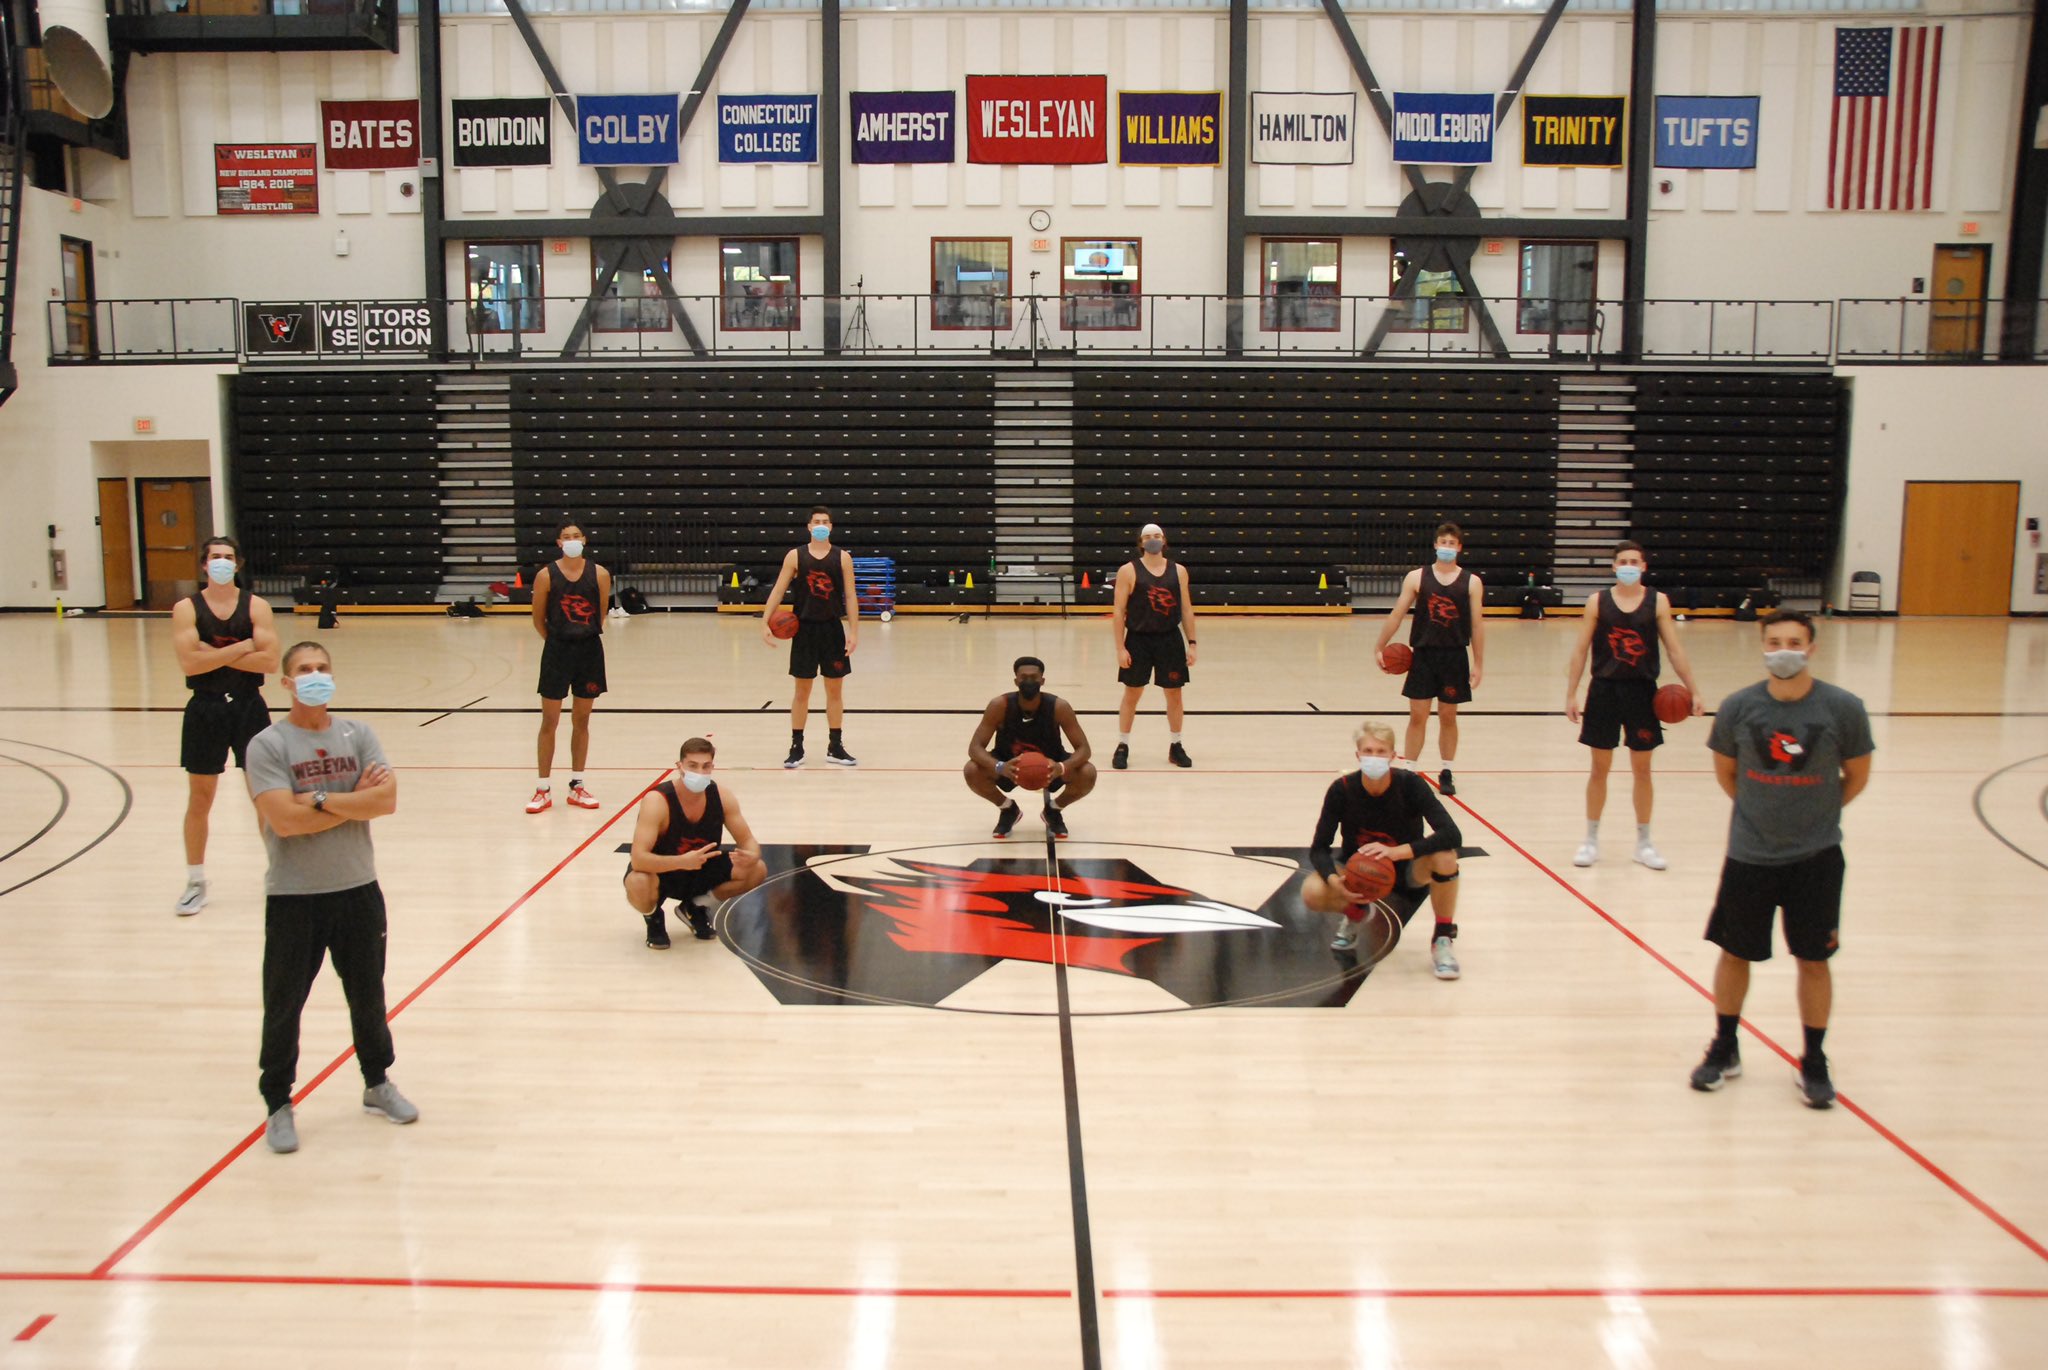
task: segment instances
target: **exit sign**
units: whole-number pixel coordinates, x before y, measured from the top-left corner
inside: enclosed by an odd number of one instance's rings
[[[133,432],[142,435],[154,435],[156,431],[156,423],[153,417],[136,417],[133,421]]]

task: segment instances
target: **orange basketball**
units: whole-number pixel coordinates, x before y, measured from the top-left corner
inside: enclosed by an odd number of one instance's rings
[[[1361,851],[1353,854],[1346,864],[1343,879],[1344,885],[1357,902],[1367,903],[1381,899],[1393,892],[1395,881],[1395,869],[1392,862],[1383,857],[1369,856]]]
[[[768,624],[771,634],[780,639],[791,639],[797,634],[799,627],[798,615],[786,610],[781,610],[772,615]]]
[[[1053,762],[1042,753],[1027,752],[1012,759],[1009,764],[1011,775],[1022,788],[1034,791],[1043,790],[1052,780]]]
[[[1405,675],[1411,667],[1413,656],[1412,649],[1405,643],[1390,643],[1381,653],[1385,661],[1384,672],[1391,675]]]
[[[1691,717],[1693,702],[1692,694],[1681,684],[1673,683],[1662,686],[1654,695],[1653,708],[1658,719],[1664,724],[1673,725],[1680,723]]]

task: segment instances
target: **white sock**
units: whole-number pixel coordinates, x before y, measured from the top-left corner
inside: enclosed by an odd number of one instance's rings
[[[545,776],[540,776],[537,781],[537,789],[544,791],[551,790],[551,781],[549,777]]]
[[[1650,824],[1637,824],[1637,843],[1639,847],[1651,845]]]
[[[580,787],[584,783],[582,774],[579,771],[572,774],[569,784],[573,787]]]
[[[1597,842],[1598,836],[1599,824],[1598,820],[1588,820],[1586,827],[1586,842],[1591,843]]]
[[[691,898],[689,902],[700,909],[708,913],[716,909],[718,901],[715,895],[707,891],[699,893]]]
[[[188,883],[204,884],[205,880],[205,869],[202,863],[197,865],[188,865]]]
[[[1128,732],[1119,732],[1119,745],[1128,745],[1130,740],[1131,734]]]
[[[1169,735],[1171,745],[1180,745],[1182,742],[1182,734],[1179,732],[1171,732]]]

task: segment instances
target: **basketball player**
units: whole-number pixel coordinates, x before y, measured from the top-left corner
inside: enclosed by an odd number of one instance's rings
[[[1598,861],[1598,832],[1616,740],[1621,738],[1630,752],[1637,831],[1634,860],[1652,870],[1663,871],[1668,864],[1652,844],[1650,826],[1653,803],[1651,754],[1664,740],[1654,703],[1660,666],[1659,643],[1668,652],[1681,682],[1691,696],[1694,717],[1704,708],[1685,652],[1676,634],[1668,595],[1641,586],[1647,556],[1639,543],[1623,540],[1612,557],[1616,585],[1591,596],[1582,615],[1568,671],[1565,711],[1569,720],[1579,723],[1578,683],[1590,652],[1593,667],[1578,741],[1591,750],[1591,770],[1586,793],[1587,831],[1574,859],[1575,866],[1590,867]]]
[[[714,937],[711,916],[721,901],[761,885],[766,873],[759,845],[739,807],[737,798],[714,781],[715,747],[707,738],[691,737],[682,744],[676,777],[659,785],[641,800],[624,885],[629,905],[643,917],[647,947],[663,951],[671,946],[662,905],[673,898],[699,941]],[[727,832],[735,845],[728,851],[720,847]]]
[[[267,1109],[266,1142],[273,1152],[293,1152],[299,1147],[291,1101],[298,1057],[301,1012],[324,957],[331,955],[349,1010],[354,1046],[364,1081],[363,1110],[403,1125],[420,1115],[387,1076],[395,1055],[385,1007],[386,907],[376,873],[369,823],[396,811],[398,783],[372,730],[361,722],[336,718],[328,711],[335,687],[330,654],[317,642],[300,642],[283,653],[282,678],[293,699],[289,713],[250,744],[247,775],[269,854],[263,968],[263,1017],[260,1089]]]
[[[1355,949],[1364,909],[1341,881],[1340,866],[1360,851],[1394,862],[1395,888],[1386,901],[1405,925],[1427,895],[1435,918],[1431,947],[1434,974],[1442,980],[1457,980],[1462,972],[1455,954],[1459,830],[1428,783],[1411,770],[1394,769],[1394,733],[1387,725],[1368,721],[1355,731],[1356,767],[1328,786],[1309,852],[1316,871],[1304,878],[1303,903],[1316,912],[1342,914],[1331,948],[1344,953]],[[1329,844],[1341,832],[1341,855],[1333,855]]]
[[[827,763],[851,767],[859,764],[843,744],[843,680],[851,671],[851,657],[857,648],[859,608],[851,553],[832,547],[833,518],[830,509],[819,504],[812,509],[808,523],[809,545],[794,548],[786,555],[763,614],[763,638],[772,647],[778,643],[768,625],[782,604],[784,593],[794,583],[797,595],[793,608],[799,620],[798,632],[790,642],[789,674],[795,682],[791,711],[792,744],[783,767],[800,768],[805,760],[804,734],[809,714],[812,680],[823,676],[828,720]]]
[[[1140,697],[1148,680],[1162,688],[1170,734],[1169,762],[1185,769],[1193,764],[1182,743],[1183,711],[1182,692],[1197,658],[1196,625],[1187,569],[1166,555],[1167,541],[1161,526],[1150,522],[1139,531],[1139,555],[1119,569],[1115,583],[1111,624],[1124,691],[1119,711],[1119,741],[1112,758],[1113,769],[1128,769],[1130,738]]]
[[[191,694],[184,711],[180,762],[188,777],[188,800],[183,827],[188,882],[173,909],[178,916],[192,916],[206,907],[208,894],[204,864],[211,807],[230,752],[238,767],[246,769],[248,743],[271,724],[261,689],[265,673],[280,668],[273,613],[267,602],[235,584],[242,561],[234,539],[216,536],[203,545],[200,555],[206,579],[203,589],[174,606],[171,617],[173,646]]]
[[[588,757],[590,721],[596,700],[606,689],[605,657],[601,637],[612,588],[610,571],[585,557],[585,530],[572,520],[557,527],[560,558],[534,576],[532,608],[533,625],[544,641],[538,688],[542,703],[537,745],[538,781],[525,812],[536,815],[552,807],[551,774],[557,729],[564,699],[572,696],[572,769],[566,802],[578,808],[595,809],[601,804],[585,785],[584,772]]]
[[[1053,761],[1052,778],[1045,790],[1043,816],[1046,827],[1059,840],[1069,836],[1062,810],[1085,797],[1095,786],[1097,775],[1087,738],[1069,701],[1043,692],[1045,664],[1037,657],[1023,656],[1012,663],[1016,690],[991,698],[969,744],[964,776],[969,789],[998,807],[999,813],[992,837],[1005,840],[1022,814],[1019,804],[1006,798],[1018,785],[1009,768],[1016,757],[1039,752]]]
[[[1836,1097],[1823,1047],[1832,1003],[1831,958],[1837,950],[1844,868],[1840,813],[1868,784],[1874,747],[1866,708],[1858,697],[1811,675],[1814,624],[1804,613],[1782,612],[1762,624],[1763,664],[1770,678],[1739,690],[1720,704],[1710,738],[1718,782],[1734,802],[1727,855],[1705,937],[1723,949],[1713,978],[1717,1033],[1690,1079],[1694,1090],[1715,1090],[1742,1072],[1736,1033],[1754,962],[1770,959],[1773,914],[1783,908],[1785,941],[1797,965],[1797,1001],[1805,1036],[1797,1085],[1807,1106],[1828,1109]]]
[[[1385,669],[1383,650],[1395,634],[1403,617],[1414,611],[1410,640],[1414,655],[1401,692],[1410,702],[1410,718],[1405,737],[1405,758],[1419,763],[1433,700],[1439,715],[1440,791],[1447,796],[1456,794],[1450,767],[1455,758],[1459,736],[1457,706],[1470,700],[1482,680],[1484,652],[1483,586],[1481,579],[1459,564],[1463,545],[1460,527],[1449,521],[1438,526],[1434,539],[1434,564],[1407,573],[1398,599],[1381,630],[1375,649],[1376,661]]]

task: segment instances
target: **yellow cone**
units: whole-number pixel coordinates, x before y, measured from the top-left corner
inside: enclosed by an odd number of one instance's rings
[[[972,589],[974,585],[971,571],[968,571],[965,576],[964,589]]]
[[[736,570],[732,574],[730,588],[740,588],[740,582]]]
[[[1319,576],[1319,582],[1318,589],[1327,591],[1328,587],[1327,574],[1322,572]]]

